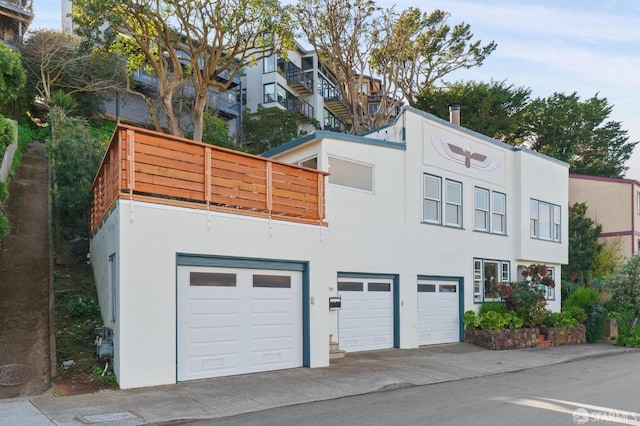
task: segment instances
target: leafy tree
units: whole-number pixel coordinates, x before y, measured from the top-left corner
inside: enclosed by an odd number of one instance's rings
[[[4,42],[0,41],[0,105],[17,98],[19,91],[26,85],[26,74],[21,62],[20,54],[6,46]]]
[[[154,73],[158,81],[158,95],[166,116],[170,133],[176,135],[183,135],[173,105],[175,93],[187,82],[192,86],[194,99],[192,115],[194,129],[193,138],[198,141],[202,141],[204,113],[210,89],[227,90],[242,70],[263,58],[293,47],[290,16],[277,0],[221,0],[213,2],[190,0],[163,1],[159,0],[75,0],[74,5],[77,12],[74,18],[81,34],[101,43],[106,49],[119,52],[128,62],[129,70],[145,69]],[[111,30],[106,33],[102,30],[106,23]]]
[[[50,119],[53,124],[53,133],[51,141],[48,147],[52,161],[52,172],[54,183],[53,199],[56,224],[60,224],[64,228],[86,235],[88,231],[92,197],[91,186],[100,164],[105,149],[106,141],[93,138],[87,121],[80,118],[68,116],[62,108],[55,106],[49,110]],[[58,234],[59,227],[55,226]]]
[[[589,275],[592,271],[598,257],[602,250],[602,246],[598,242],[598,237],[602,229],[602,225],[596,225],[593,220],[586,216],[587,207],[586,203],[576,203],[569,207],[568,217],[569,227],[569,242],[568,247],[569,251],[568,255],[569,261],[568,265],[561,269],[565,280],[575,281],[581,276]]]
[[[622,240],[619,236],[615,237],[611,237],[604,240],[601,244],[601,249],[595,258],[595,260],[592,268],[593,276],[597,278],[605,277],[613,273],[618,266],[624,261],[624,257],[621,252]]]
[[[266,108],[261,105],[258,105],[257,111],[253,113],[247,109],[243,112],[242,132],[245,141],[244,145],[250,153],[259,154],[283,144],[301,135],[299,128],[300,117],[297,112],[284,110],[279,108]]]
[[[203,133],[202,142],[231,149],[237,149],[229,137],[229,131],[228,124],[220,118],[212,114],[205,111],[203,118]],[[193,134],[191,133],[185,136],[192,138]]]
[[[295,7],[295,14],[301,29],[325,66],[334,73],[339,83],[338,87],[340,94],[351,114],[351,132],[358,134],[385,124],[405,98],[411,101],[419,88],[430,85],[456,69],[480,65],[486,56],[496,48],[493,42],[481,47],[479,41],[471,42],[472,35],[468,25],[461,23],[452,28],[446,22],[449,14],[439,10],[427,14],[414,7],[397,14],[393,9],[382,12],[373,0],[356,0],[349,2],[338,0],[300,0]],[[366,75],[374,75],[380,78],[380,107],[371,115],[367,109],[367,100],[360,91]]]
[[[82,40],[79,36],[55,30],[41,29],[30,33],[28,37],[20,47],[23,63],[28,73],[28,78],[31,85],[36,88],[38,94],[45,102],[49,102],[55,90],[62,90],[69,94],[84,93],[82,98],[87,99],[91,93],[106,93],[124,87],[124,78],[122,63],[114,55],[106,55],[94,49],[84,49],[81,44]]]
[[[570,95],[556,93],[546,99],[537,98],[528,105],[525,114],[527,144],[532,149],[571,164],[571,173],[622,178],[627,168],[624,164],[630,157],[637,142],[630,142],[626,130],[622,129],[621,123],[607,120],[612,110],[606,98],[600,98],[596,95],[582,102],[575,92]]]
[[[453,103],[457,103],[461,105],[462,126],[503,141],[512,145],[516,145],[522,142],[522,132],[524,111],[530,100],[531,89],[506,84],[506,81],[492,81],[488,83],[470,81],[447,84],[443,87],[427,86],[418,94],[412,106],[447,120],[449,115],[448,106]]]
[[[632,333],[640,316],[640,254],[635,254],[615,270],[614,274],[606,278],[604,284],[604,288],[611,294],[613,302],[623,309],[627,309],[632,312],[630,330]]]

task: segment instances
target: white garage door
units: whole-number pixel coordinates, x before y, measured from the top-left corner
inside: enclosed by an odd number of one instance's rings
[[[419,345],[424,345],[456,342],[460,342],[459,329],[460,328],[458,283],[449,281],[418,281],[418,301],[419,333]]]
[[[370,280],[347,278],[338,280],[338,294],[341,298],[341,308],[338,312],[338,324],[339,334],[338,338],[339,348],[348,352],[393,348],[393,286],[391,280]]]
[[[297,367],[302,366],[302,272],[288,271],[195,267],[178,267],[178,326],[177,335],[178,380],[182,381]]]

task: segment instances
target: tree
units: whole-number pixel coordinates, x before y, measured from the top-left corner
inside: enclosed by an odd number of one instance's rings
[[[26,74],[21,62],[20,54],[9,48],[0,40],[0,105],[17,98],[19,91],[26,85]]]
[[[193,0],[135,0],[131,1],[113,0],[78,0],[74,2],[77,13],[74,18],[80,33],[98,42],[107,49],[118,51],[128,60],[130,70],[145,68],[153,71],[158,81],[158,95],[167,118],[170,134],[182,135],[173,105],[175,93],[188,81],[193,89],[193,139],[202,141],[203,117],[210,89],[227,90],[245,66],[249,66],[264,58],[293,47],[290,16],[277,0],[221,0],[213,2],[205,2]],[[102,29],[106,23],[111,30],[105,33]]]
[[[247,108],[243,113],[242,131],[243,133],[244,144],[249,152],[259,154],[283,144],[301,135],[299,128],[300,121],[299,114],[294,111],[289,111],[278,108],[266,108],[258,104],[257,112],[252,113]]]
[[[359,134],[387,123],[404,99],[412,100],[417,88],[432,84],[454,70],[481,64],[485,57],[496,48],[493,42],[481,48],[480,42],[471,42],[472,35],[469,30],[469,26],[463,23],[452,28],[446,24],[448,13],[437,10],[425,15],[416,8],[410,8],[399,14],[392,9],[382,12],[373,0],[356,0],[349,2],[338,0],[300,0],[294,10],[300,27],[323,63],[337,78],[339,92],[351,114],[351,133]],[[380,79],[380,107],[371,115],[367,109],[367,99],[362,95],[361,88],[366,76],[373,76]]]
[[[575,92],[570,95],[555,93],[547,98],[537,98],[528,105],[525,114],[527,145],[534,150],[569,163],[572,173],[620,178],[628,168],[624,164],[630,157],[637,142],[630,142],[626,130],[622,129],[621,123],[607,120],[612,110],[606,98],[599,98],[597,94],[582,102]]]
[[[631,312],[631,317],[630,332],[633,332],[640,316],[640,254],[636,254],[630,258],[622,265],[615,270],[614,274],[606,278],[604,282],[604,287],[606,291],[610,293],[614,302],[624,309],[629,309]]]
[[[492,81],[488,83],[470,81],[447,84],[443,87],[427,86],[418,94],[412,106],[447,120],[449,115],[448,104],[457,103],[461,106],[462,125],[483,134],[503,141],[512,145],[517,145],[522,142],[522,134],[524,115],[524,111],[530,100],[531,89],[506,84],[506,81]]]
[[[586,203],[576,203],[569,207],[568,217],[569,227],[569,237],[568,252],[569,263],[561,270],[565,280],[575,281],[581,276],[589,275],[593,270],[596,261],[602,250],[602,245],[598,243],[598,237],[602,229],[602,225],[596,225],[593,220],[586,216],[587,207]]]
[[[237,148],[229,137],[229,131],[228,124],[220,118],[212,114],[205,111],[203,117],[203,133],[202,142],[231,149],[237,149]],[[187,134],[188,137],[192,137],[192,134]]]
[[[28,73],[29,82],[36,88],[38,95],[47,103],[55,90],[59,89],[69,94],[82,93],[86,95],[90,93],[104,93],[123,88],[124,78],[122,63],[113,55],[106,55],[94,49],[84,49],[81,45],[82,39],[75,35],[59,31],[47,29],[41,29],[30,33],[28,37],[20,47],[23,63]]]

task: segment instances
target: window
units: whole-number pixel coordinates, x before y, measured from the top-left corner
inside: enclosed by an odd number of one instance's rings
[[[263,69],[263,73],[268,73],[276,71],[276,66],[277,56],[278,55],[274,54],[272,55],[264,58]]]
[[[491,207],[492,213],[491,232],[499,234],[506,234],[506,195],[502,193],[496,192],[492,192],[492,198],[493,202]]]
[[[194,272],[190,272],[190,286],[199,286],[222,287],[236,287],[236,273],[214,273]]]
[[[275,83],[268,83],[263,86],[263,103],[271,103],[276,101],[276,98]]]
[[[291,276],[267,275],[253,275],[253,287],[272,288],[291,288]]]
[[[459,182],[453,181],[446,179],[446,196],[445,219],[445,224],[448,226],[462,227],[462,184]]]
[[[489,231],[489,190],[481,188],[475,188],[475,197],[474,195],[475,203],[474,229],[484,231]]]
[[[424,176],[423,213],[423,221],[431,223],[441,223],[441,218],[440,214],[441,210],[441,178],[426,174]]]
[[[505,283],[510,281],[510,263],[507,261],[479,259],[474,259],[474,302],[479,303],[490,300],[496,300],[498,297],[496,292],[498,283],[504,282]]]
[[[556,297],[555,286],[554,287],[542,284],[539,284],[539,288],[544,291],[544,296],[546,300],[555,300]],[[545,266],[546,272],[546,277],[550,278],[555,284],[555,272],[553,267]],[[524,279],[523,278],[523,271],[529,267],[522,265],[518,265],[517,270],[517,274],[520,280]]]
[[[530,202],[530,234],[532,238],[561,242],[561,211],[559,206],[532,199]]]
[[[310,168],[314,169],[318,169],[318,164],[317,157],[315,156],[299,162],[298,164],[301,166]]]
[[[329,183],[369,191],[373,191],[373,166],[354,162],[333,157],[328,158],[329,173]]]
[[[636,193],[637,210],[637,214],[640,215],[640,191]]]

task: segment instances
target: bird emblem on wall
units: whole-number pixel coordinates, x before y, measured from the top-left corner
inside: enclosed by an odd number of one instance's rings
[[[479,152],[475,152],[471,147],[463,148],[463,147],[450,142],[445,142],[439,139],[433,138],[431,142],[438,153],[445,158],[462,165],[467,169],[473,169],[485,171],[491,171],[496,169],[501,161],[485,153]]]

